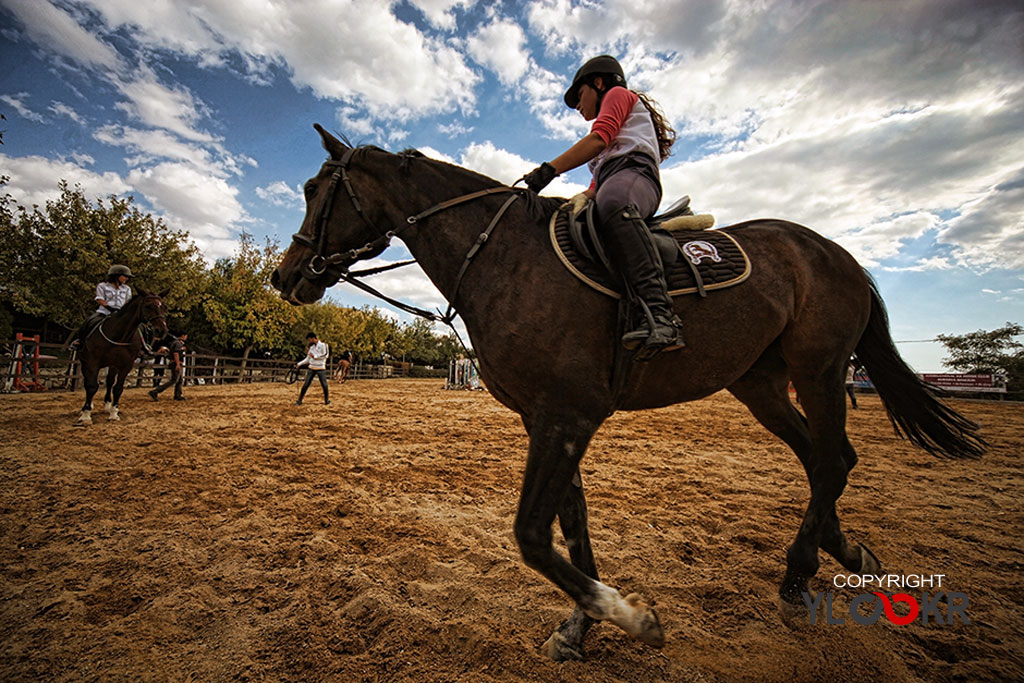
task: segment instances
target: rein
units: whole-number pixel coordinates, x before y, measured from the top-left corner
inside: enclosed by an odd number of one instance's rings
[[[142,325],[151,326],[153,322],[160,319],[164,319],[166,324],[166,319],[164,315],[157,315],[150,318],[141,320],[135,326],[135,331],[139,336],[143,346],[147,352],[152,353],[152,350],[146,341],[144,336],[139,328]],[[96,326],[95,330],[98,331],[105,341],[112,345],[124,347],[133,345],[134,341],[125,342],[121,342],[113,340],[107,335],[103,328],[104,324],[108,322],[112,316],[108,316]],[[152,295],[147,295],[142,297],[142,301],[150,297],[160,299]],[[140,309],[142,304],[140,303]]]
[[[452,323],[457,314],[453,302],[460,288],[462,280],[472,260],[487,241],[505,212],[524,190],[507,186],[493,187],[463,195],[444,201],[416,214],[407,217],[405,225],[386,232],[376,239],[357,249],[325,255],[327,230],[339,181],[343,183],[351,204],[361,218],[375,233],[378,229],[365,214],[351,184],[348,168],[357,148],[349,148],[340,160],[328,160],[323,165],[335,168],[328,189],[328,196],[320,212],[313,238],[297,233],[292,236],[292,240],[312,250],[314,254],[301,270],[306,279],[319,279],[333,266],[346,262],[355,262],[368,253],[379,254],[387,248],[394,237],[428,217],[464,203],[495,194],[513,193],[499,209],[486,228],[478,237],[464,259],[457,276],[455,286],[448,300],[447,310],[442,315],[388,297],[359,278],[415,263],[415,259],[382,267],[351,272],[345,266],[330,274],[398,308],[411,314],[446,324],[454,330]]]

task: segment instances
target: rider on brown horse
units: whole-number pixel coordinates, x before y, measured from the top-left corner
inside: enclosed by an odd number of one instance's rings
[[[127,266],[115,264],[109,268],[106,280],[97,284],[95,296],[95,300],[98,304],[98,308],[80,327],[76,332],[70,346],[72,348],[78,348],[85,336],[102,320],[107,316],[123,307],[132,298],[132,291],[127,281],[134,276]]]

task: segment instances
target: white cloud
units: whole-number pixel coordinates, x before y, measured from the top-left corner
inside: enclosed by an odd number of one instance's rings
[[[506,184],[511,184],[536,167],[541,162],[528,160],[512,152],[496,148],[490,141],[469,145],[462,153],[460,165],[464,166]],[[568,197],[584,190],[585,186],[573,183],[563,176],[559,176],[541,193],[547,196]]]
[[[66,180],[71,187],[79,185],[88,197],[105,197],[111,195],[120,195],[131,191],[131,186],[123,178],[114,172],[97,173],[81,167],[78,163],[51,159],[38,156],[11,157],[0,153],[0,166],[11,179],[4,191],[10,194],[22,206],[30,207],[34,205],[44,206],[47,200],[56,200],[60,195],[58,184],[60,179]]]
[[[454,29],[456,25],[453,9],[459,7],[470,8],[476,0],[410,0],[410,3],[420,9],[433,26],[445,29]]]
[[[310,88],[319,96],[362,105],[375,118],[400,121],[431,114],[473,109],[475,101],[473,89],[479,80],[456,49],[443,40],[424,35],[413,26],[398,20],[391,11],[391,4],[370,0],[353,0],[341,4],[327,0],[312,0],[302,3],[238,3],[230,0],[180,1],[161,0],[155,3],[121,2],[93,3],[111,29],[130,27],[141,43],[168,49],[210,64],[236,53],[243,58],[248,74],[261,77],[270,64],[286,68],[296,86]],[[443,21],[443,14],[461,2],[423,2],[417,3],[432,20]]]
[[[264,187],[258,187],[254,190],[260,198],[275,206],[294,208],[300,208],[304,207],[304,201],[302,193],[299,188],[293,188],[283,181],[276,181]]]
[[[198,244],[200,240],[227,240],[231,238],[231,228],[249,219],[237,198],[238,190],[222,179],[215,178],[196,170],[194,166],[184,163],[164,162],[145,169],[133,169],[128,175],[129,182],[142,193],[153,206],[164,212],[169,223],[187,230]]]
[[[1024,170],[1020,170],[1012,178],[990,189],[977,199],[963,206],[961,215],[949,221],[946,228],[939,233],[939,240],[954,246],[963,263],[992,267],[1024,268],[1024,215],[1020,212],[1024,203]]]
[[[25,104],[25,100],[29,97],[28,93],[23,92],[15,95],[0,95],[0,100],[12,108],[23,118],[37,123],[41,123],[45,122],[45,117],[38,113],[32,110]]]
[[[438,126],[438,131],[451,138],[469,135],[474,131],[474,127],[465,125],[458,122],[453,122],[449,124],[442,124]]]
[[[205,105],[197,99],[184,87],[169,88],[159,82],[150,68],[142,67],[132,74],[132,78],[118,81],[118,89],[128,100],[117,103],[116,107],[145,124],[157,128],[165,129],[185,139],[200,143],[211,143],[217,141],[215,137],[206,132],[196,130],[195,126],[205,113]]]
[[[78,152],[72,152],[68,155],[74,162],[80,166],[89,166],[95,164],[95,159],[91,156],[87,154]]]
[[[497,19],[483,26],[467,40],[467,50],[474,60],[495,72],[503,84],[510,85],[518,81],[526,72],[530,65],[529,55],[523,50],[527,37],[519,25],[507,19]]]
[[[47,0],[4,0],[4,4],[24,26],[26,34],[36,43],[69,58],[82,65],[90,68],[117,71],[122,67],[120,58],[115,50],[81,26],[76,19]]]
[[[56,115],[60,117],[65,117],[83,126],[86,120],[71,107],[62,102],[53,101],[48,109]]]

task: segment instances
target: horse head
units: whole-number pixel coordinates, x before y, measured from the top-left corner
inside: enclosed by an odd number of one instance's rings
[[[162,299],[167,295],[169,289],[158,294],[152,293],[140,292],[139,301],[138,322],[151,325],[157,333],[166,334],[168,330],[166,319],[166,309]]]
[[[293,235],[291,244],[271,279],[272,285],[281,292],[281,297],[293,304],[311,303],[321,298],[327,288],[335,284],[353,263],[376,256],[386,249],[394,232],[377,226],[386,224],[382,216],[367,213],[379,211],[381,202],[372,200],[381,198],[384,185],[370,173],[350,174],[354,160],[363,158],[368,149],[351,147],[333,136],[318,124],[314,124],[330,157],[322,166],[318,174],[305,183],[306,213],[298,233]]]

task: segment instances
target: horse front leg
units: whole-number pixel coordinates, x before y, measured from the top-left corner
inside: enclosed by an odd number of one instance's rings
[[[585,495],[580,473],[578,467],[558,511],[559,522],[573,565],[595,581],[599,578],[590,542]],[[595,621],[577,604],[570,617],[563,622],[542,646],[541,652],[555,661],[580,660],[586,659],[582,640]]]
[[[77,422],[78,425],[87,425],[92,424],[91,414],[93,407],[93,399],[99,387],[97,372],[91,372],[87,370],[83,370],[83,382],[86,394],[85,402],[82,407],[80,415]]]
[[[588,576],[554,550],[552,542],[552,525],[557,512],[561,510],[579,462],[592,436],[600,423],[580,417],[558,417],[551,416],[531,425],[529,452],[515,524],[515,536],[525,563],[542,574],[572,598],[583,613],[594,620],[609,620],[632,636],[654,647],[664,646],[664,635],[656,613],[636,593],[624,597],[616,590]]]

